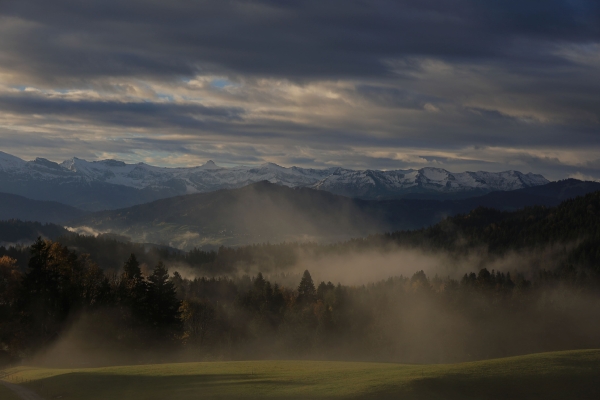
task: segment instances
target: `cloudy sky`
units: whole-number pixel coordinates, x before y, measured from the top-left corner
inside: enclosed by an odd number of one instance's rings
[[[574,177],[600,179],[600,2],[596,0],[264,0],[242,1],[217,0],[0,0],[0,150],[28,159],[43,157],[57,161],[75,156],[89,160],[109,158],[167,166],[195,166],[211,159],[222,165],[274,163],[286,166],[398,169],[438,166],[452,171],[513,169],[541,173],[552,179]]]

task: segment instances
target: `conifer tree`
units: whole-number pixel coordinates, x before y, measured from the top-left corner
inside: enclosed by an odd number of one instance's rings
[[[298,303],[303,304],[310,304],[316,300],[316,290],[311,276],[308,270],[305,270],[304,274],[298,287]]]
[[[147,284],[141,272],[140,266],[134,254],[131,254],[127,261],[125,262],[118,289],[118,301],[123,305],[129,308],[131,315],[135,321],[129,322],[143,322],[147,317]]]
[[[151,324],[164,332],[170,331],[179,328],[180,320],[180,302],[177,298],[174,284],[169,279],[168,270],[161,260],[154,269],[152,274],[148,278],[148,296],[149,316]]]

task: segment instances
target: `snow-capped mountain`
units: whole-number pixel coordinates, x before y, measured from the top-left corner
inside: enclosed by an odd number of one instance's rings
[[[267,181],[291,187],[308,187],[348,196],[368,199],[398,197],[409,194],[475,194],[519,189],[549,183],[542,175],[509,171],[497,173],[477,172],[451,173],[443,169],[431,168],[386,171],[370,170],[359,171],[340,168],[310,169],[295,167],[288,168],[269,163],[254,167],[243,166],[228,168],[220,167],[211,160],[199,167],[181,168],[167,168],[148,165],[143,163],[129,164],[115,160],[89,161],[73,158],[59,164],[42,158],[26,161],[0,151],[0,191],[17,194],[39,200],[52,200],[89,210],[119,208],[177,195],[206,192],[240,187],[260,181]]]
[[[493,173],[481,171],[475,172],[451,173],[443,169],[427,167],[417,170],[378,171],[374,170],[358,171],[339,169],[312,186],[318,189],[352,197],[373,198],[395,197],[411,193],[416,194],[436,193],[455,194],[472,192],[477,193],[485,193],[493,191],[506,191],[535,186],[543,185],[550,182],[542,176],[530,173],[524,174],[518,171],[508,171],[497,173]]]

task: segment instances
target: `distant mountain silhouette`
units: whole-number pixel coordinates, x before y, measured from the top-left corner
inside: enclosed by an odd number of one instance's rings
[[[4,193],[0,193],[0,220],[16,219],[46,223],[53,223],[62,224],[69,220],[83,216],[85,212],[74,207],[52,201],[46,201],[32,200],[22,196]]]
[[[556,206],[565,200],[585,195],[592,192],[600,191],[600,182],[581,181],[574,179],[566,179],[535,187],[530,187],[512,191],[500,192],[494,192],[478,197],[470,198],[454,202],[465,212],[480,206],[499,210],[508,211],[516,210],[525,207],[538,205],[543,206],[552,207]]]

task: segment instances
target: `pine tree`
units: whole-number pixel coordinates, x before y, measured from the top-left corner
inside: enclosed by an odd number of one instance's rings
[[[31,329],[41,342],[43,342],[56,335],[59,329],[60,323],[64,316],[61,298],[61,277],[59,265],[59,260],[52,256],[52,243],[39,238],[31,247],[31,257],[28,264],[28,269],[22,280],[23,293],[22,302],[23,310],[31,322]]]
[[[168,270],[161,260],[148,278],[148,302],[150,323],[157,328],[163,333],[167,334],[179,328],[180,322],[180,302],[177,298],[174,284],[169,279]]]
[[[311,276],[308,270],[305,270],[304,274],[298,287],[298,303],[303,305],[313,303],[316,299],[316,290]]]
[[[138,281],[143,279],[142,276],[141,270],[139,266],[137,259],[134,254],[131,254],[127,261],[125,263],[123,269],[122,279],[128,281]]]
[[[147,307],[147,283],[143,276],[138,262],[134,254],[131,254],[127,261],[125,262],[118,289],[118,299],[119,303],[125,306],[130,310],[133,321],[127,321],[132,325],[146,321],[148,312]]]

